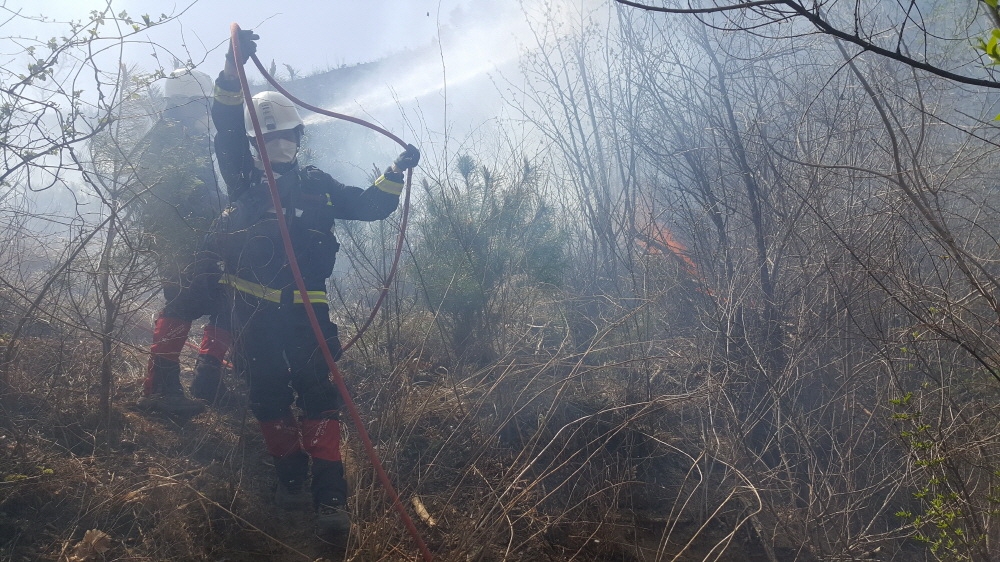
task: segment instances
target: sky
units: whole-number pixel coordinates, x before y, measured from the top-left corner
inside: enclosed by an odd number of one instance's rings
[[[69,20],[85,20],[91,10],[103,10],[110,1],[113,13],[127,12],[135,21],[147,15],[155,22],[164,13],[174,20],[144,31],[126,46],[124,61],[146,72],[158,69],[168,72],[174,67],[174,60],[187,61],[214,78],[222,68],[232,22],[259,34],[257,55],[265,66],[275,61],[280,76],[288,74],[284,65],[290,65],[301,76],[380,59],[399,52],[424,48],[444,38],[442,51],[415,62],[412,67],[368,86],[371,90],[333,109],[340,111],[370,111],[374,106],[391,105],[395,96],[412,99],[473,78],[486,79],[491,70],[511,63],[519,53],[519,39],[527,33],[521,1],[463,0],[245,0],[238,2],[219,0],[186,0],[176,3],[148,0],[0,0],[0,56],[8,55],[11,61],[22,46],[2,44],[10,35],[43,39],[66,33]],[[35,16],[41,11],[51,22],[42,24],[23,18],[6,19],[4,13],[20,12],[24,16]],[[117,64],[118,52],[105,54],[111,69]],[[262,81],[251,63],[247,72],[251,81]],[[327,100],[307,100],[325,106]],[[525,4],[537,3],[541,0],[525,0]]]
[[[394,52],[427,44],[437,37],[440,26],[446,26],[463,12],[475,12],[476,4],[487,5],[489,0],[261,0],[207,0],[172,2],[149,0],[111,0],[114,13],[125,11],[135,20],[147,14],[155,21],[162,14],[177,15],[177,20],[149,33],[149,39],[157,44],[135,45],[129,57],[143,66],[152,62],[149,58],[154,48],[168,62],[171,54],[182,60],[190,58],[198,64],[208,52],[208,60],[214,68],[224,55],[231,24],[235,22],[243,29],[252,29],[261,35],[258,52],[262,61],[275,60],[279,65],[288,64],[306,73],[378,59]],[[84,19],[93,9],[101,9],[108,4],[105,0],[6,0],[2,2],[4,10],[19,11],[26,15],[42,14],[59,22]],[[52,33],[47,30],[18,24],[25,28],[18,31],[26,35]]]

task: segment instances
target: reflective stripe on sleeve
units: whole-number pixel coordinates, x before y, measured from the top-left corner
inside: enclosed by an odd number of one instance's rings
[[[373,184],[379,189],[387,193],[395,195],[400,195],[403,189],[404,184],[387,179],[383,173]]]
[[[216,85],[214,92],[214,100],[222,104],[234,106],[243,104],[244,101],[243,96],[241,91],[233,91],[225,90]]]

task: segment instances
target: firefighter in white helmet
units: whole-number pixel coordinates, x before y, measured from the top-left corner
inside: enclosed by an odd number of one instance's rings
[[[208,279],[195,275],[196,255],[211,224],[221,211],[223,203],[214,169],[210,131],[209,101],[215,85],[208,75],[193,69],[182,68],[173,71],[163,82],[164,108],[161,117],[141,143],[136,176],[142,209],[144,233],[156,258],[165,304],[156,319],[140,405],[141,409],[188,417],[204,410],[204,403],[187,397],[180,382],[180,356],[193,320],[207,314],[211,316],[204,330],[191,391],[196,398],[213,401],[221,387],[222,363],[232,341],[227,327],[229,314],[218,314],[225,301]]]
[[[208,102],[213,94],[214,84],[210,76],[195,69],[182,68],[173,70],[163,81],[164,110],[167,116],[171,119],[203,128],[207,134],[209,124],[209,106]]]
[[[254,95],[252,107],[245,108],[231,47],[225,68],[217,80],[212,115],[217,132],[215,146],[221,172],[235,203],[222,214],[207,244],[224,262],[224,282],[233,287],[234,364],[249,381],[249,402],[261,429],[267,451],[273,456],[277,475],[276,503],[288,509],[310,505],[316,512],[316,532],[323,539],[336,539],[349,531],[348,492],[340,450],[339,411],[341,400],[309,324],[305,308],[290,271],[250,117],[253,110],[262,129],[266,153],[274,171],[295,254],[318,321],[335,358],[341,354],[336,325],[331,322],[325,290],[340,245],[332,231],[335,219],[375,221],[388,217],[398,206],[404,171],[417,165],[420,153],[412,144],[367,190],[344,185],[313,166],[300,167],[297,158],[305,124],[289,99],[272,90]],[[242,65],[256,48],[253,32],[241,32]],[[303,411],[301,420],[292,414],[293,401]],[[304,487],[311,474],[311,493]]]

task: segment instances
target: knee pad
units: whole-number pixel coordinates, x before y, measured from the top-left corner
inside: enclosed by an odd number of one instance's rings
[[[191,326],[191,322],[161,313],[157,318],[155,322],[152,341],[150,348],[151,355],[155,357],[162,357],[171,361],[177,362],[187,340],[187,336]]]
[[[340,423],[335,419],[307,419],[302,421],[302,445],[305,451],[313,458],[328,461],[341,461],[340,446]]]
[[[260,427],[268,453],[277,458],[285,457],[302,449],[300,439],[300,427],[297,421],[289,414],[287,418],[275,420],[259,422]]]
[[[229,331],[214,324],[209,323],[203,327],[203,337],[198,354],[211,356],[220,361],[224,360],[227,353],[232,346],[232,336]]]

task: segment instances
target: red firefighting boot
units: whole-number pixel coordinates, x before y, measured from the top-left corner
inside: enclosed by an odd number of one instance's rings
[[[215,404],[229,392],[223,382],[223,361],[231,346],[232,339],[229,331],[210,324],[204,327],[203,338],[201,344],[191,387],[191,394],[195,397],[206,401],[210,404]]]
[[[287,510],[304,510],[311,507],[312,501],[306,489],[309,467],[309,457],[302,449],[300,439],[300,431],[298,423],[292,416],[279,420],[259,422],[267,450],[273,456],[277,479],[274,499],[276,505]]]
[[[140,409],[179,416],[193,416],[202,412],[205,406],[201,403],[186,397],[179,378],[180,374],[179,354],[185,342],[191,323],[174,318],[161,316],[156,321],[145,380],[143,386],[143,395],[137,404]]]
[[[344,474],[344,468],[340,454],[340,431],[339,422],[335,419],[310,420],[302,421],[303,446],[312,458],[312,487],[313,501],[316,512],[315,529],[317,536],[328,542],[338,542],[350,532],[351,524],[347,503],[348,489]]]

